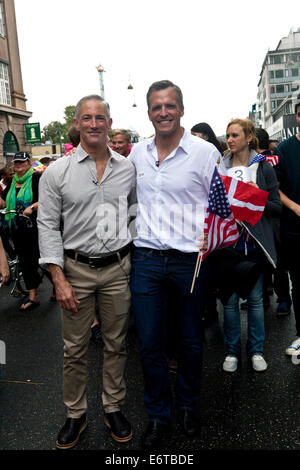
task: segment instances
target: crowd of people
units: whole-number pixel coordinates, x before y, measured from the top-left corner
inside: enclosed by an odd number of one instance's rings
[[[19,308],[29,310],[38,307],[39,265],[52,274],[53,294],[62,310],[62,334],[64,343],[63,398],[68,417],[57,435],[56,446],[61,450],[75,446],[87,425],[87,350],[95,326],[103,344],[102,403],[105,423],[116,442],[127,442],[133,437],[133,428],[122,411],[126,396],[125,369],[127,354],[125,341],[131,313],[139,340],[144,383],[144,404],[149,419],[141,443],[143,450],[154,450],[168,432],[174,403],[182,432],[189,437],[196,435],[200,427],[196,411],[201,389],[201,375],[205,325],[218,319],[217,298],[223,304],[225,354],[223,370],[231,374],[237,370],[241,354],[240,299],[248,310],[248,322],[246,350],[255,372],[263,372],[268,368],[264,354],[264,310],[271,285],[278,297],[277,315],[288,315],[293,304],[296,322],[296,338],[285,351],[289,356],[300,353],[300,295],[299,283],[300,193],[298,182],[300,133],[274,147],[265,129],[257,129],[249,119],[235,119],[227,124],[225,142],[219,140],[208,123],[200,123],[187,130],[180,123],[185,110],[180,87],[167,80],[152,83],[147,94],[148,116],[154,128],[154,136],[132,145],[129,131],[112,128],[109,104],[99,95],[84,96],[76,105],[74,125],[69,134],[73,148],[46,169],[42,174],[33,170],[30,157],[26,152],[18,152],[13,159],[13,174],[1,173],[3,187],[0,196],[0,207],[9,210],[19,209],[33,221],[32,229],[20,228],[15,213],[6,214],[0,249],[0,274],[4,284],[10,276],[4,250],[10,237],[19,256],[28,295]],[[260,220],[253,225],[243,220],[236,220],[236,243],[214,251],[202,260],[196,278],[195,268],[199,252],[205,254],[208,249],[208,237],[204,233],[206,211],[213,185],[223,175],[232,175],[238,171],[244,175],[244,181],[249,187],[266,191],[268,196]],[[168,346],[171,341],[176,358],[176,381],[174,397],[169,377]],[[295,108],[297,123],[300,127],[300,101]],[[291,280],[292,299],[290,295],[288,272]],[[277,155],[276,166],[269,157]],[[168,315],[172,300],[172,320]]]

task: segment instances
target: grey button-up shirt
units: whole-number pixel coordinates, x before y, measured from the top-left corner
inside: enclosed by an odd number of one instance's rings
[[[73,250],[87,256],[97,256],[119,250],[131,242],[131,236],[128,228],[130,221],[130,206],[135,205],[135,169],[132,163],[126,158],[109,149],[110,155],[104,174],[100,182],[97,181],[96,165],[94,159],[87,154],[79,144],[76,153],[70,156],[61,158],[47,168],[40,180],[39,191],[38,224],[40,252],[40,264],[55,264],[63,268],[64,262],[64,250]]]

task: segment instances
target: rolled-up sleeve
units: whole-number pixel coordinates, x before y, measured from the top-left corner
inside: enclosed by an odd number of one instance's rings
[[[60,266],[63,270],[64,262],[64,253],[62,240],[61,227],[62,200],[61,193],[58,182],[58,177],[53,164],[45,171],[40,180],[39,189],[39,200],[37,222],[38,226],[40,255],[39,264],[41,265],[54,264]]]

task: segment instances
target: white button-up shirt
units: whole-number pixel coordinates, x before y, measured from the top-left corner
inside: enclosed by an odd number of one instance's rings
[[[134,239],[135,246],[162,250],[169,249],[176,249],[183,252],[197,252],[199,249],[197,245],[198,239],[203,232],[204,221],[211,179],[217,163],[221,160],[221,156],[215,146],[185,131],[183,136],[177,148],[157,166],[158,155],[154,137],[139,143],[134,146],[128,158],[134,165],[136,169],[138,206],[137,210],[136,225],[137,235]]]

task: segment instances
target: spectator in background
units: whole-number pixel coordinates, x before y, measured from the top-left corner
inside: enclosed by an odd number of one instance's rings
[[[281,240],[283,254],[282,259],[290,275],[292,290],[292,298],[296,324],[296,338],[286,350],[286,355],[298,355],[300,351],[300,183],[300,157],[300,100],[295,106],[296,121],[298,126],[298,133],[279,144],[274,151],[275,155],[279,155],[279,161],[276,167],[277,176],[279,184],[279,190],[283,208],[280,224]]]
[[[283,266],[283,255],[280,240],[280,219],[277,218],[273,219],[275,238],[277,250],[278,263],[274,273],[274,289],[277,296],[277,302],[278,304],[276,312],[278,317],[286,316],[290,313],[291,303],[289,280],[288,273]],[[270,142],[268,132],[262,128],[256,128],[256,135],[258,139],[258,144],[259,146],[258,153],[265,155],[270,155]],[[265,275],[264,284],[264,308],[268,307],[270,303],[269,299],[268,290],[271,286],[271,273],[270,271]],[[271,141],[274,143],[279,141]],[[271,153],[274,154],[274,149]]]
[[[13,177],[14,173],[12,169],[10,169],[6,166],[0,169],[0,196],[1,194]]]
[[[208,293],[206,298],[205,313],[205,326],[207,327],[217,322],[218,321],[217,300],[217,293],[214,285],[212,276],[210,275],[209,283],[208,288]],[[208,123],[203,122],[195,125],[191,129],[191,134],[203,139],[213,144],[219,151],[223,156],[224,148],[221,143],[217,138],[214,132]]]
[[[257,150],[259,154],[266,155],[270,155],[269,142],[269,135],[267,131],[265,129],[261,128],[256,128],[255,131],[256,136],[258,140],[258,148]]]
[[[269,150],[271,155],[275,154],[274,153],[275,148],[279,145],[279,141],[277,140],[269,140],[268,148]]]
[[[248,305],[248,326],[247,353],[255,371],[260,372],[267,369],[267,364],[263,356],[263,347],[265,338],[263,296],[263,279],[267,264],[270,263],[275,269],[277,261],[273,226],[272,219],[280,216],[281,206],[276,175],[274,170],[270,164],[264,161],[257,163],[252,163],[257,155],[258,142],[253,123],[248,119],[235,119],[228,124],[226,132],[227,142],[230,152],[223,158],[227,169],[243,166],[247,167],[252,165],[251,180],[246,183],[252,186],[269,192],[268,199],[262,217],[254,226],[246,222],[239,223],[240,237],[234,248],[230,247],[219,251],[225,253],[236,254],[244,261],[253,262],[259,268],[256,279],[247,278],[247,284],[249,291],[243,298],[247,297]],[[224,308],[224,336],[227,352],[223,366],[223,370],[227,372],[236,372],[241,353],[241,324],[239,305],[240,294],[238,290],[238,286],[232,283],[224,294],[222,301]],[[222,266],[219,262],[218,269],[221,273],[223,268],[226,272],[228,265]]]
[[[1,238],[0,236],[0,288],[1,286],[1,285],[6,283],[9,279],[10,275],[9,267],[7,261],[4,249]]]
[[[69,144],[65,144],[65,151],[64,156],[69,156],[76,152],[77,146],[79,145],[80,141],[80,134],[79,132],[74,125],[70,127],[68,131],[68,136],[71,143]]]
[[[203,122],[195,125],[191,128],[191,134],[204,139],[205,140],[213,144],[221,154],[222,156],[224,151],[221,144],[211,127],[207,123]]]
[[[13,165],[15,173],[14,177],[2,193],[0,199],[0,207],[8,210],[21,210],[25,216],[30,217],[32,224],[30,228],[18,222],[15,214],[9,214],[5,215],[5,220],[7,224],[10,236],[12,238],[16,252],[19,257],[21,267],[26,287],[28,291],[28,298],[23,299],[20,309],[24,311],[32,310],[40,305],[38,297],[37,289],[41,281],[41,277],[39,273],[39,252],[37,222],[36,224],[38,204],[40,172],[34,172],[31,159],[28,153],[20,151],[15,154],[13,158]]]
[[[131,136],[129,132],[127,130],[123,129],[114,129],[111,133],[111,148],[118,153],[126,157],[129,155],[132,147],[131,144]]]
[[[8,255],[10,259],[16,258],[15,257],[15,252],[10,240],[9,234],[8,227],[2,224],[1,227],[1,232],[2,242],[4,249]],[[14,175],[14,173],[13,169],[6,166],[0,169],[0,197],[1,199],[1,195],[4,191],[7,185],[10,184],[12,179]]]

